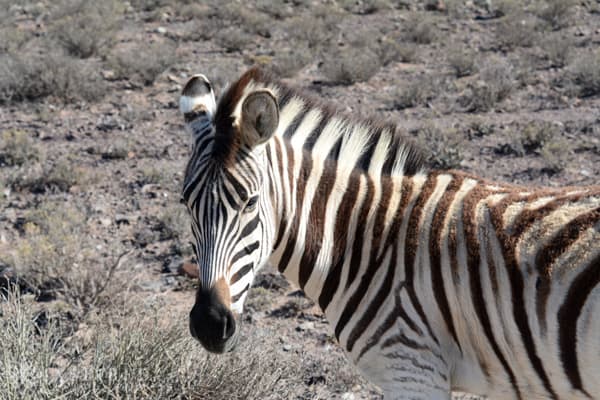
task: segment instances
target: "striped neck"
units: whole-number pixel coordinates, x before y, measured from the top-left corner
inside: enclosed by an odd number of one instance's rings
[[[347,290],[338,291],[340,287],[347,289],[361,276],[368,260],[363,254],[371,254],[376,264],[388,263],[390,243],[381,243],[380,238],[387,237],[393,221],[389,205],[400,202],[403,187],[410,185],[409,181],[415,179],[422,183],[425,175],[419,174],[414,178],[371,173],[367,170],[345,167],[333,159],[320,157],[319,153],[311,152],[306,146],[298,147],[283,137],[276,137],[267,148],[267,158],[269,162],[269,181],[277,233],[270,262],[292,282],[296,284],[332,318],[337,320],[337,307],[329,307],[342,299],[335,295],[343,295]],[[318,140],[314,146],[319,146]]]

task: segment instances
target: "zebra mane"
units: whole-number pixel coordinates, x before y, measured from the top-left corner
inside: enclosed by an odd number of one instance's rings
[[[269,73],[255,67],[246,72],[235,82],[229,86],[219,100],[214,120],[217,134],[215,138],[214,155],[224,161],[232,160],[241,143],[238,121],[243,101],[248,94],[256,90],[263,89],[269,90],[275,95],[281,111],[280,118],[280,126],[286,129],[278,130],[277,134],[292,139],[294,132],[310,112],[319,116],[318,123],[303,142],[303,146],[313,154],[319,154],[328,159],[365,171],[375,170],[382,175],[407,176],[415,175],[425,169],[425,159],[421,150],[399,133],[395,123],[383,123],[373,118],[358,118],[297,89],[292,88],[275,80]],[[318,143],[328,142],[329,146],[314,146]],[[287,119],[287,124],[281,123]]]

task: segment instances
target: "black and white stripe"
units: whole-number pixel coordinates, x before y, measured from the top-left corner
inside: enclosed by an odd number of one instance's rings
[[[343,115],[313,99],[277,83],[258,70],[251,70],[232,84],[216,105],[209,83],[200,97],[184,89],[182,108],[195,144],[186,173],[184,196],[191,213],[197,245],[202,286],[208,287],[224,277],[231,287],[232,310],[241,313],[245,293],[257,271],[265,262],[271,262],[290,280],[296,283],[323,309],[340,344],[365,375],[384,390],[387,399],[449,399],[451,389],[483,394],[495,399],[600,399],[600,341],[600,187],[533,189],[492,182],[456,171],[425,170],[418,152],[397,135],[395,127]],[[248,211],[248,200],[255,198],[256,209]]]

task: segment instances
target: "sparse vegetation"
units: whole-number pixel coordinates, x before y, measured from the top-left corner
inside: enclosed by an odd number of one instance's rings
[[[498,103],[506,99],[513,89],[514,85],[513,71],[512,66],[502,59],[497,59],[493,58],[486,61],[480,70],[479,79],[469,86],[466,93],[460,100],[462,105],[467,111],[474,112],[485,112],[490,110]]]
[[[419,79],[397,89],[396,94],[392,100],[392,107],[396,109],[403,109],[423,105],[435,97],[436,89],[438,86],[437,80],[430,76],[424,76]]]
[[[332,54],[328,55],[323,64],[323,73],[329,80],[335,83],[347,85],[368,80],[375,75],[381,66],[378,56],[367,48],[343,48]]]
[[[448,49],[447,61],[456,76],[460,78],[471,75],[476,72],[476,65],[475,61],[476,59],[475,52],[463,47],[453,46]]]
[[[0,166],[20,166],[27,163],[34,162],[39,160],[39,150],[37,146],[30,137],[28,133],[24,131],[14,130],[8,130],[2,132],[1,136],[2,140],[0,143]]]
[[[436,40],[435,22],[429,14],[414,12],[407,16],[404,27],[405,31],[405,39],[414,43],[421,44],[429,44]]]
[[[0,102],[9,102],[32,101],[51,96],[67,101],[79,100],[97,101],[103,97],[106,89],[97,72],[89,65],[64,55],[59,51],[47,49],[47,54],[26,53],[22,54],[8,54],[0,55]]]
[[[239,350],[221,357],[207,354],[188,334],[187,318],[198,283],[184,274],[184,265],[196,271],[187,213],[179,202],[190,139],[177,116],[179,92],[192,74],[203,73],[212,81],[217,96],[246,69],[255,64],[270,69],[288,84],[358,115],[373,114],[377,120],[394,122],[430,153],[429,163],[442,168],[458,168],[495,180],[528,185],[596,184],[600,171],[600,130],[599,126],[600,60],[595,41],[599,8],[596,1],[554,0],[335,1],[281,0],[272,1],[112,0],[97,2],[80,0],[0,0],[0,319],[0,399],[158,398],[203,399],[382,399],[380,394],[351,371],[317,307],[272,270],[262,271],[249,293]]]
[[[517,47],[530,47],[537,42],[537,38],[536,25],[534,20],[525,14],[512,14],[502,18],[496,29],[496,41],[501,49],[509,50],[513,50]]]
[[[551,67],[561,68],[567,65],[574,46],[574,41],[568,36],[549,36],[542,44],[543,49]]]
[[[571,21],[573,9],[577,2],[574,0],[546,0],[537,11],[537,15],[553,30],[558,30],[567,27]]]
[[[416,60],[417,46],[413,43],[407,42],[403,42],[401,38],[391,37],[384,37],[380,43],[376,50],[379,56],[381,63],[385,66],[395,61],[406,62],[412,62]]]
[[[579,94],[584,97],[600,94],[600,51],[596,51],[580,57],[573,62],[573,72],[574,82],[579,86]]]
[[[427,124],[419,129],[414,133],[421,147],[428,150],[428,160],[435,168],[448,169],[458,168],[463,160],[463,155],[460,146],[461,139],[457,131],[451,128],[442,129],[432,124]]]
[[[171,65],[177,61],[176,52],[176,45],[168,41],[158,41],[135,50],[129,49],[122,49],[114,51],[110,59],[110,64],[114,69],[116,76],[122,79],[128,79],[134,82],[148,86],[154,83],[155,79]]]
[[[116,0],[108,0],[96,2],[81,0],[63,0],[59,3],[59,7],[55,12],[55,20],[52,27],[52,33],[70,54],[78,57],[85,58],[101,54],[111,47],[115,40],[115,35],[120,23],[120,17],[123,11],[121,3]]]
[[[138,303],[135,315],[110,315],[103,313],[87,321],[84,335],[74,335],[61,324],[59,315],[33,312],[31,299],[11,291],[0,294],[0,338],[3,344],[3,356],[0,360],[0,382],[3,386],[3,399],[38,398],[41,394],[48,398],[166,398],[227,399],[270,399],[285,391],[286,385],[301,384],[297,371],[302,369],[300,358],[292,353],[285,353],[278,349],[278,341],[272,337],[249,332],[237,351],[226,356],[212,356],[199,349],[199,345],[193,342],[183,323],[171,324],[164,323],[153,309]],[[256,342],[260,342],[261,351],[257,351]]]

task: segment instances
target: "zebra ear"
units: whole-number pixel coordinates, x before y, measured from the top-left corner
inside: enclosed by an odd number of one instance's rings
[[[268,90],[258,90],[249,94],[244,101],[242,105],[241,122],[241,133],[243,142],[252,148],[268,141],[274,134],[278,125],[279,119],[279,108],[276,100],[273,94]]]
[[[182,91],[179,104],[180,110],[184,116],[186,122],[190,123],[199,118],[207,118],[212,119],[216,109],[216,104],[214,92],[212,86],[207,78],[204,75],[198,74],[191,77],[186,84]]]

